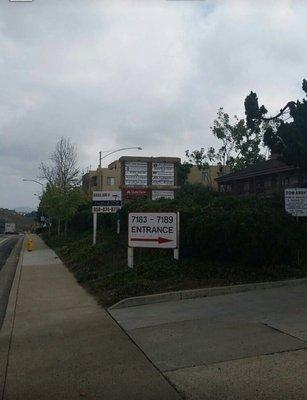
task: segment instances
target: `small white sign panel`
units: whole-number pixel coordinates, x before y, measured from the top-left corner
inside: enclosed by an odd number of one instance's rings
[[[121,201],[122,199],[122,192],[120,191],[93,191],[92,200],[95,201]]]
[[[122,208],[119,206],[93,206],[92,208],[92,212],[95,213],[115,213]]]
[[[125,165],[125,185],[130,186],[147,186],[148,182],[148,172],[147,163],[145,162],[126,162]]]
[[[155,185],[162,185],[173,186],[174,184],[174,164],[172,163],[153,163],[152,166],[152,184]]]
[[[165,248],[178,248],[178,237],[179,233],[178,218],[178,213],[166,213],[163,212],[159,213],[129,213],[128,222],[128,247]]]
[[[152,200],[157,200],[162,198],[169,199],[174,199],[174,192],[173,190],[167,191],[169,190],[152,190]]]
[[[287,188],[289,189],[285,189],[285,211],[293,215],[300,217],[307,216],[307,188]]]

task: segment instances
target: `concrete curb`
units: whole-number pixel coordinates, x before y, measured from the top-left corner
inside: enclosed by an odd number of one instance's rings
[[[20,250],[18,262],[14,275],[14,278],[10,290],[9,298],[7,303],[6,312],[0,332],[0,388],[4,389],[6,376],[6,371],[9,353],[12,331],[13,331],[14,323],[15,312],[17,300],[18,290],[23,258],[25,242],[25,235],[22,239],[21,237],[15,246],[15,247],[7,262],[10,262],[10,257],[16,257],[16,251],[20,245]],[[2,399],[3,393],[0,392],[0,395]]]
[[[303,284],[307,284],[307,278],[302,278],[300,279],[296,279],[280,281],[245,284],[228,286],[203,288],[162,293],[144,296],[132,297],[124,299],[108,308],[111,310],[132,307],[163,302],[176,301],[180,300],[197,298],[230,294],[256,290],[261,290],[286,286],[298,286]]]

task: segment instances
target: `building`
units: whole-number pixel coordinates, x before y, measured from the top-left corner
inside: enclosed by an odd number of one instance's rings
[[[176,190],[179,189],[178,176],[178,169],[181,162],[180,158],[174,157],[140,157],[124,156],[119,159],[121,174],[121,182],[120,187],[122,190],[124,200],[127,200],[135,198],[145,198],[155,200],[162,197],[172,199],[175,197]],[[113,167],[111,163],[109,167]]]
[[[253,196],[270,197],[277,193],[282,193],[285,188],[298,187],[302,187],[307,186],[307,173],[303,173],[299,169],[286,164],[275,157],[259,163],[243,170],[227,174],[217,178],[216,181],[220,192],[223,192],[238,196]]]
[[[82,176],[82,187],[85,193],[87,193],[90,197],[93,191],[106,190],[119,190],[121,182],[121,166],[117,159],[117,161],[115,161],[106,168],[97,168],[97,170],[92,170],[88,172]]]
[[[99,168],[95,171],[90,171],[82,176],[82,189],[90,196],[93,191],[106,190],[122,190],[123,200],[127,200],[135,198],[142,198],[157,199],[162,197],[167,198],[175,198],[175,191],[179,188],[178,179],[178,170],[181,160],[175,157],[139,157],[127,156],[113,162],[106,168]]]
[[[194,165],[191,168],[189,173],[187,177],[187,182],[191,184],[201,184],[214,190],[218,190],[218,184],[216,180],[221,174],[221,165],[211,165],[206,168],[199,169],[198,166]]]

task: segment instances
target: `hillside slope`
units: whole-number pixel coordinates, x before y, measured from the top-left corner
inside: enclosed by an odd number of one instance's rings
[[[0,208],[0,233],[4,233],[4,226],[6,222],[16,223],[16,229],[17,231],[21,231],[30,230],[34,225],[34,218],[31,216],[26,215],[22,215],[13,210],[6,209]]]

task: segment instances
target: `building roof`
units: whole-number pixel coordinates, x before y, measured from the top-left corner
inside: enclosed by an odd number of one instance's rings
[[[123,156],[119,158],[120,159],[114,161],[108,165],[108,168],[113,168],[117,162],[118,163],[119,163],[127,161],[134,162],[157,162],[176,163],[180,163],[182,159],[175,157],[154,157],[134,156]]]
[[[215,179],[219,183],[224,183],[248,178],[256,176],[273,174],[276,173],[295,170],[296,168],[288,165],[281,161],[277,159],[270,159],[265,161],[258,163],[243,170],[238,171],[221,176]]]
[[[180,163],[181,161],[181,159],[177,157],[152,157],[134,156],[123,156],[119,158],[120,163],[122,161],[135,161],[154,162],[159,162]]]

